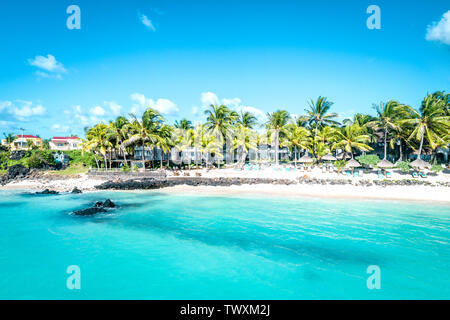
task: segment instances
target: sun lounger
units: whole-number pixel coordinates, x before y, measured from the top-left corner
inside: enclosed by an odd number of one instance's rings
[[[357,171],[354,172],[354,177],[359,177],[359,172]]]
[[[423,172],[419,172],[419,176],[422,178],[427,178],[427,174]]]
[[[386,173],[386,177],[388,178],[392,178],[392,173],[388,171]]]
[[[352,176],[351,171],[346,171],[346,175],[349,177],[351,177]]]
[[[418,172],[412,172],[412,176],[413,178],[417,178],[420,176],[416,173]]]
[[[385,177],[381,171],[378,171],[378,178],[382,180],[385,178]]]

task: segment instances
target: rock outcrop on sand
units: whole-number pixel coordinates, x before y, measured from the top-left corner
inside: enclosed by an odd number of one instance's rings
[[[30,169],[20,164],[18,164],[9,167],[6,174],[0,177],[0,184],[3,185],[15,180],[18,180],[27,178],[30,173]]]
[[[285,185],[296,184],[296,181],[288,179],[253,178],[238,178],[240,177],[227,178],[223,177],[217,178],[187,177],[178,177],[180,178],[162,179],[157,179],[149,178],[137,180],[129,180],[114,182],[116,181],[108,181],[95,187],[100,190],[137,190],[141,189],[146,190],[153,189],[157,189],[179,185],[200,186],[227,186],[249,184],[264,184]]]
[[[99,201],[95,203],[93,207],[88,208],[80,210],[74,211],[73,214],[80,216],[91,216],[100,213],[104,213],[108,211],[108,210],[116,207],[116,205],[109,199],[108,199],[104,201],[103,202]]]

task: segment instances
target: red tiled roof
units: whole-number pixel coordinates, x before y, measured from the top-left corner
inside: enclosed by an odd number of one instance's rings
[[[17,138],[33,138],[40,139],[39,137],[31,135],[18,135]]]
[[[53,137],[52,140],[65,140],[76,139],[80,139],[77,137]]]

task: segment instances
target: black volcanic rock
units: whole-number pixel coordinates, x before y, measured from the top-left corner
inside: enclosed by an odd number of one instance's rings
[[[73,194],[81,194],[82,192],[83,191],[79,190],[76,186],[71,192]]]
[[[90,208],[79,210],[72,212],[76,215],[81,216],[89,216],[97,214],[106,212],[106,210],[102,207],[93,207],[91,208]]]
[[[29,174],[30,170],[26,167],[20,164],[19,164],[9,167],[6,176],[8,180],[12,180],[18,178],[24,178]]]
[[[35,194],[40,195],[55,195],[59,194],[58,192],[53,190],[46,189],[40,192],[36,192]]]
[[[108,199],[104,201],[97,201],[94,205],[93,207],[75,211],[72,213],[79,216],[91,216],[100,213],[104,213],[108,211],[107,209],[111,209],[116,208],[116,205],[109,199]]]

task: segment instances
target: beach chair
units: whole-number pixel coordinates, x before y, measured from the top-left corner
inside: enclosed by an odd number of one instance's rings
[[[419,171],[421,172],[418,173],[421,178],[427,178],[427,174],[423,172]]]
[[[352,176],[351,171],[347,171],[349,170],[345,171],[346,175],[346,176],[351,177]]]
[[[386,177],[388,178],[392,178],[392,173],[388,171],[386,173]]]
[[[419,174],[418,176],[417,172],[413,171],[412,173],[412,177],[415,178],[419,178]]]
[[[355,177],[359,177],[359,172],[357,171],[355,171],[353,176]]]
[[[384,176],[381,170],[380,170],[376,173],[378,173],[378,178],[382,180],[384,179]]]

